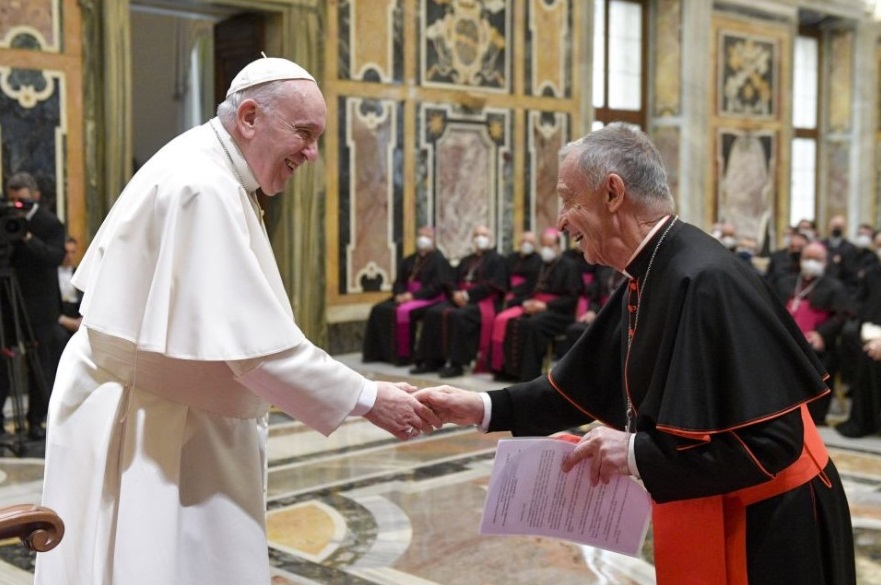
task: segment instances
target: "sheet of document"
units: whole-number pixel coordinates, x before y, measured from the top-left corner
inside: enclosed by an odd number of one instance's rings
[[[482,534],[507,535],[536,535],[560,538],[633,556],[639,556],[646,535],[651,514],[650,497],[645,489],[632,477],[616,475],[608,484],[591,485],[587,463],[583,462],[566,474],[561,469],[562,458],[576,446],[562,440],[547,438],[518,438],[499,440],[480,528]]]

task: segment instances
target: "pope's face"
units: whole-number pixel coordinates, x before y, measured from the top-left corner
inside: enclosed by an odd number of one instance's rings
[[[561,200],[561,207],[558,217],[557,228],[561,231],[566,231],[581,251],[588,263],[610,265],[604,253],[604,244],[608,227],[602,219],[606,216],[601,195],[589,189],[585,178],[577,168],[574,154],[569,154],[560,165],[557,187],[557,193]]]
[[[273,108],[257,107],[256,113],[254,139],[250,149],[251,155],[248,162],[263,192],[268,195],[275,195],[283,190],[287,182],[299,166],[307,161],[314,162],[318,155],[317,140],[324,131],[326,122],[326,106],[322,95],[316,84],[310,81],[292,81],[285,84],[291,91],[277,99]]]

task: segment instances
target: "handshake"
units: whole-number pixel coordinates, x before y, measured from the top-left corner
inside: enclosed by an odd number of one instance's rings
[[[477,393],[445,385],[421,389],[407,383],[395,383],[379,381],[377,385],[377,396],[373,408],[363,416],[367,420],[402,440],[412,439],[423,433],[427,434],[447,423],[452,423],[461,425],[480,424],[484,416],[484,405],[482,397]]]
[[[462,425],[482,424],[484,416],[484,402],[479,393],[465,390],[447,385],[419,389],[407,383],[378,382],[377,398],[373,409],[363,416],[401,440],[413,439],[423,433],[429,433],[447,423]],[[593,429],[577,441],[576,448],[563,459],[562,468],[564,472],[571,471],[580,461],[589,460],[589,476],[592,484],[607,483],[616,475],[636,474],[629,464],[630,433],[603,426]]]

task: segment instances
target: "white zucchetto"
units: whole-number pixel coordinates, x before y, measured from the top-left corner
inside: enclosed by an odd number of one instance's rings
[[[310,80],[315,82],[314,77],[300,65],[286,59],[278,58],[263,57],[248,64],[235,76],[227,92],[227,97],[234,93],[266,82],[282,80]]]

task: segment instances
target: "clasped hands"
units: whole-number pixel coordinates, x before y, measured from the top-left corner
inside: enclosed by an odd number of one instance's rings
[[[407,440],[424,433],[429,433],[447,423],[459,425],[480,425],[484,420],[484,401],[478,393],[446,385],[426,388],[419,390],[410,384],[379,382],[376,406],[365,417],[400,439]],[[588,465],[591,482],[595,486],[601,481],[607,484],[615,474],[629,475],[628,457],[630,433],[602,426],[593,429],[581,438],[575,448],[562,462],[563,471],[567,473],[583,461]],[[386,405],[391,402],[399,403],[399,409],[378,409],[385,414],[374,413],[381,404]]]

